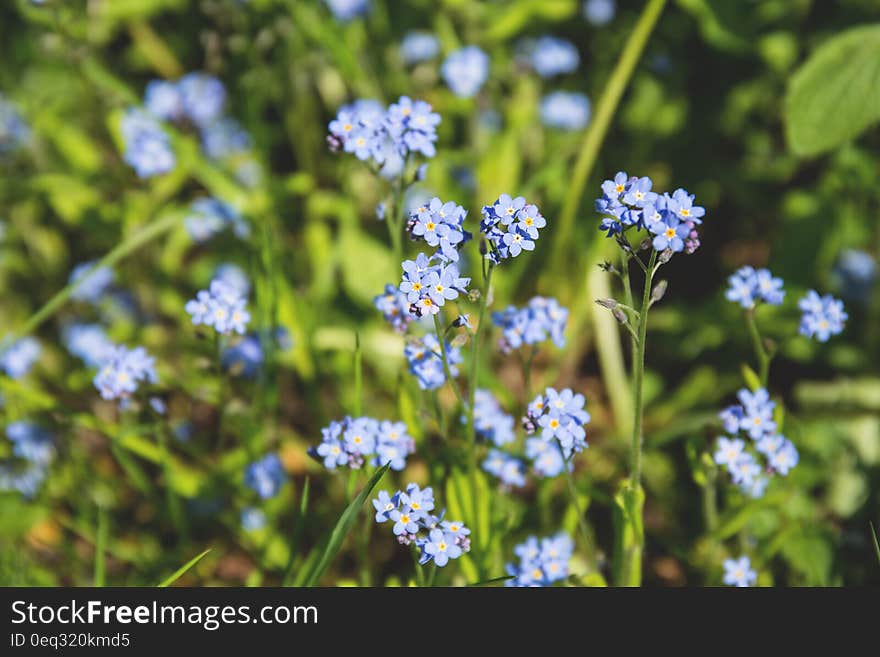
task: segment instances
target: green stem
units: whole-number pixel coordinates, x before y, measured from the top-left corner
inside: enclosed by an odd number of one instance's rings
[[[491,280],[494,269],[494,265],[490,262],[484,277],[484,287],[480,296],[477,326],[473,336],[472,352],[469,375],[469,403],[467,409],[468,433],[472,445],[476,445],[476,436],[474,412],[475,395],[477,387],[477,380],[480,344],[485,315],[491,288]]]
[[[396,181],[393,186],[392,198],[386,212],[386,216],[385,220],[392,245],[394,258],[394,262],[399,264],[402,260],[403,250],[403,243],[402,226],[401,222],[404,210],[402,206],[402,199],[403,195],[401,181]]]
[[[97,262],[92,269],[77,282],[70,283],[57,293],[26,321],[20,330],[11,338],[10,343],[28,335],[38,328],[41,324],[56,313],[69,299],[80,283],[89,277],[91,273],[103,267],[112,267],[133,252],[174,227],[181,220],[181,215],[177,213],[172,213],[146,226],[123,241]]]
[[[607,84],[596,106],[596,113],[586,132],[570,180],[570,185],[557,224],[555,250],[557,254],[570,248],[572,230],[586,183],[591,173],[620,101],[657,21],[664,7],[666,0],[649,0],[629,37]]]
[[[107,511],[100,507],[98,511],[95,550],[94,573],[94,587],[105,587],[106,577],[106,566],[105,553],[107,549],[109,534],[109,529]]]
[[[453,376],[449,363],[447,350],[443,332],[440,322],[440,312],[433,315],[434,324],[438,342],[439,342],[441,351],[441,357],[446,378],[449,382],[452,389],[460,405],[465,406],[465,402],[458,385]]]
[[[435,581],[438,568],[435,562],[432,561],[427,580],[426,587],[433,587]]]
[[[653,279],[657,257],[657,252],[652,250],[647,269],[638,324],[638,338],[635,348],[635,358],[633,362],[633,386],[634,414],[631,450],[631,483],[636,489],[640,485],[641,469],[641,455],[643,443],[642,427],[643,419],[643,384],[645,363],[646,341],[648,314]]]
[[[762,387],[767,388],[769,379],[769,370],[771,358],[764,346],[755,318],[755,309],[752,308],[746,311],[746,321],[757,359],[759,367],[759,376]]]
[[[577,490],[571,469],[568,467],[573,458],[566,459],[565,468],[568,490],[572,503],[577,515],[578,524],[585,552],[588,556],[591,570],[593,569],[592,546],[589,529],[586,524],[585,515],[581,508],[578,498]]]

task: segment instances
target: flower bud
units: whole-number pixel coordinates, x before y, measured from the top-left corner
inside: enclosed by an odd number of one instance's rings
[[[617,301],[613,299],[609,298],[604,298],[600,299],[596,299],[596,303],[601,306],[608,309],[613,310],[619,305]]]
[[[665,279],[658,282],[655,286],[652,292],[651,297],[651,302],[652,304],[660,301],[664,296],[666,292],[669,283]]]

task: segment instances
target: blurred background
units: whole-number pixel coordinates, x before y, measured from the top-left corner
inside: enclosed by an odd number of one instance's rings
[[[428,101],[441,116],[437,152],[409,201],[435,196],[464,205],[472,221],[500,193],[523,194],[549,221],[535,252],[497,275],[494,309],[546,294],[571,309],[565,349],[543,348],[535,362],[532,387],[570,387],[588,396],[590,447],[576,467],[602,560],[612,549],[610,499],[627,466],[626,389],[607,377],[600,345],[619,339],[617,327],[595,322],[593,301],[604,289],[596,264],[615,255],[592,208],[601,181],[619,170],[653,177],[656,191],[686,187],[707,210],[700,250],[663,268],[670,289],[652,314],[646,390],[646,584],[664,586],[718,584],[715,546],[746,541],[761,557],[759,584],[860,585],[880,583],[868,521],[880,521],[880,293],[875,282],[880,235],[880,134],[875,125],[834,144],[811,145],[788,134],[786,96],[793,74],[819,45],[848,29],[878,21],[877,0],[681,0],[668,2],[621,99],[565,240],[553,226],[572,188],[572,170],[598,101],[644,4],[636,1],[514,0],[507,2],[372,0],[366,3],[281,0],[15,0],[0,7],[0,338],[19,332],[81,265],[102,258],[144,226],[164,221],[171,227],[119,259],[107,284],[69,300],[34,328],[40,354],[26,376],[0,375],[0,425],[32,420],[51,435],[56,454],[38,481],[0,492],[0,583],[25,585],[154,584],[206,547],[213,551],[181,580],[188,584],[277,584],[333,526],[346,503],[346,480],[305,455],[330,420],[353,412],[355,330],[364,364],[363,412],[405,421],[420,447],[396,485],[413,480],[443,489],[443,448],[425,415],[426,399],[406,371],[402,339],[383,320],[372,301],[400,272],[374,208],[387,196],[387,185],[354,157],[329,151],[326,126],[341,106],[361,97],[393,103],[401,94]],[[706,480],[702,459],[719,431],[715,417],[743,385],[742,364],[754,361],[741,309],[723,298],[727,276],[744,265],[765,266],[785,280],[788,304],[759,313],[761,330],[780,345],[769,387],[786,408],[785,433],[801,451],[800,465],[761,500],[742,502],[719,480],[720,520],[711,532],[704,519]],[[143,105],[147,83],[198,71],[218,77],[226,91],[221,114],[211,129],[184,123],[166,127],[176,162],[168,174],[142,179],[126,160],[121,120],[128,108]],[[92,383],[95,370],[71,351],[71,325],[100,325],[113,342],[144,346],[156,358],[163,415],[138,407],[125,413],[99,397]],[[193,328],[183,306],[222,267],[247,280],[259,356],[216,366],[212,344]],[[532,482],[517,491],[497,490],[500,503],[491,547],[498,576],[518,539],[576,527],[562,481]],[[412,563],[387,530],[379,527],[362,550],[347,544],[322,581],[326,584],[405,583]],[[850,318],[844,334],[823,344],[797,336],[796,300],[811,288],[843,298]],[[264,502],[242,484],[248,443],[278,453],[288,478],[279,495]],[[447,55],[472,44],[489,55],[488,79],[472,97],[456,95],[440,72]],[[514,417],[522,414],[523,383],[518,358],[493,351],[484,380]],[[550,35],[575,44],[576,66],[545,77],[534,55],[536,39]],[[228,220],[204,219],[194,201],[222,200]],[[547,95],[562,91],[585,95],[574,107],[546,108]],[[413,31],[434,36],[434,47],[401,47]],[[242,525],[242,511],[258,508],[265,516],[253,529]],[[296,515],[307,476],[311,491],[306,518]],[[12,441],[3,441],[0,452],[7,468],[15,467]]]

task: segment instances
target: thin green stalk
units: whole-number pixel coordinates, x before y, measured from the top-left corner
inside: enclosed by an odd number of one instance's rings
[[[95,551],[94,572],[94,587],[105,587],[106,577],[106,558],[105,554],[109,536],[109,529],[107,511],[102,508],[98,509]]]
[[[570,180],[570,185],[556,227],[555,253],[570,249],[571,235],[586,183],[591,173],[620,101],[657,21],[667,0],[649,0],[629,37],[607,84],[596,106],[596,113],[585,134]]]
[[[458,385],[453,376],[449,363],[447,349],[439,317],[440,313],[436,313],[433,317],[435,329],[438,341],[440,345],[442,361],[445,375],[450,384],[453,391],[460,405],[466,406],[465,402]]]
[[[755,318],[755,309],[751,308],[745,312],[746,321],[755,352],[759,367],[759,377],[762,387],[767,388],[769,379],[769,370],[771,357],[765,348]]]
[[[57,293],[28,319],[19,331],[14,334],[9,343],[28,335],[38,328],[42,323],[54,315],[69,299],[80,283],[88,278],[91,273],[103,267],[112,267],[127,256],[149,242],[172,229],[181,220],[181,215],[177,213],[172,213],[146,226],[123,241],[97,262],[92,269],[76,282],[70,283]]]
[[[438,568],[436,563],[432,561],[427,580],[426,587],[433,587],[435,581]]]
[[[571,459],[567,459],[565,470],[569,494],[573,506],[576,511],[579,529],[583,543],[584,550],[588,556],[592,570],[592,543],[589,530],[586,524],[585,515],[581,508],[578,498],[577,490],[572,473],[568,466]]]
[[[387,210],[385,219],[391,242],[395,263],[399,263],[402,261],[403,249],[402,220],[404,210],[402,206],[402,199],[403,195],[401,181],[396,181],[393,186],[391,202]]]
[[[355,388],[354,413],[355,417],[360,417],[362,414],[362,354],[359,333],[355,331],[354,377],[355,381]]]
[[[641,455],[643,443],[642,427],[643,419],[643,384],[645,363],[646,341],[648,318],[653,279],[657,257],[657,252],[652,250],[647,269],[638,324],[638,340],[635,346],[635,358],[633,364],[633,384],[634,414],[631,453],[631,483],[636,488],[640,485],[641,469]]]
[[[528,358],[523,363],[524,395],[523,405],[524,407],[530,402],[532,393],[532,384],[531,377],[532,367],[537,351],[536,345],[532,345]]]
[[[484,287],[480,296],[478,315],[478,324],[473,336],[472,351],[469,374],[469,402],[467,408],[468,434],[472,445],[476,445],[476,434],[474,413],[475,397],[477,386],[477,381],[480,344],[485,315],[491,288],[491,280],[494,269],[494,265],[490,262],[484,276]]]

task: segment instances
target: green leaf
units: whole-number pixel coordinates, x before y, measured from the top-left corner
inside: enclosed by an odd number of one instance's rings
[[[194,566],[212,550],[208,548],[188,562],[159,584],[158,587],[163,588],[168,587]]]
[[[338,551],[343,541],[350,531],[363,504],[374,488],[390,467],[390,462],[377,470],[366,485],[343,512],[329,537],[321,557],[305,582],[306,586],[315,586]]]
[[[282,586],[287,586],[290,582],[293,576],[293,568],[295,564],[299,542],[308,508],[310,489],[310,478],[306,477],[301,494],[300,503],[298,514],[295,519],[294,527],[289,552],[288,562],[282,582]]]
[[[880,25],[876,24],[851,29],[834,36],[820,46],[791,77],[785,100],[786,134],[791,151],[802,156],[811,156],[830,150],[854,138],[880,119]]]
[[[751,367],[746,364],[742,364],[741,369],[742,376],[747,386],[750,390],[755,391],[763,387],[761,383],[760,378]]]
[[[487,586],[494,583],[499,583],[516,577],[516,575],[507,575],[483,580],[478,582],[473,583],[466,585],[469,587],[474,587]]]

